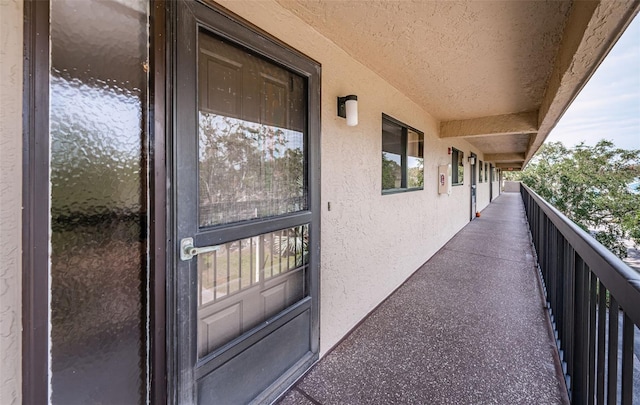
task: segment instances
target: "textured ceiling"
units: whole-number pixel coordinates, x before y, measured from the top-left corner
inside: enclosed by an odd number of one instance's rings
[[[392,84],[440,120],[456,120],[536,110],[540,104],[560,43],[570,3],[565,1],[478,1],[474,2],[446,1],[390,1],[276,0],[282,5]]]
[[[516,0],[502,1],[342,0],[274,0],[389,82],[440,121],[440,138],[464,137],[500,167],[522,167],[533,155],[640,8],[640,2],[622,1]]]

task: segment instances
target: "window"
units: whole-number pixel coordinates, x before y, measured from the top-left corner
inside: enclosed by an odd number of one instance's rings
[[[487,183],[488,181],[488,174],[489,170],[488,163],[483,164],[485,165],[484,170],[485,170],[484,179]]]
[[[464,166],[463,162],[464,157],[464,153],[452,147],[452,185],[459,185],[463,184],[464,180]]]
[[[424,179],[424,164],[423,160],[424,152],[424,134],[388,116],[383,113],[382,122],[382,193],[423,189]]]
[[[479,161],[479,182],[482,183],[483,181],[483,173],[484,165],[482,161]]]

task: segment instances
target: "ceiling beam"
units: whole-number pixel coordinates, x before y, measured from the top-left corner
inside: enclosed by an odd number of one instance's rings
[[[440,138],[469,137],[495,135],[506,135],[537,132],[538,126],[538,112],[535,111],[521,113],[500,115],[463,120],[447,121],[441,122],[440,129]]]
[[[497,163],[495,166],[496,168],[505,169],[521,170],[522,168],[522,163],[524,162],[518,162],[516,163]]]
[[[493,154],[484,154],[484,161],[497,162],[523,162],[525,158],[525,153],[495,153]]]

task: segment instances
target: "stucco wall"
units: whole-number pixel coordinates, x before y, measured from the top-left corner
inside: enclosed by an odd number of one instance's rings
[[[0,326],[0,404],[16,404],[21,402],[21,312],[20,308],[21,304],[21,188],[22,136],[21,132],[22,108],[22,35],[23,7],[22,0],[0,0],[0,259]]]
[[[439,122],[385,81],[351,57],[339,47],[273,1],[247,2],[220,0],[223,6],[322,64],[322,152],[321,325],[321,354],[325,353],[361,319],[429,258],[469,220],[470,200],[468,178],[463,186],[454,187],[451,196],[437,194],[437,166],[451,162],[446,148],[453,146],[465,152],[466,157],[472,151],[482,159],[482,154],[462,139],[442,141],[438,136]],[[425,133],[425,186],[423,191],[381,196],[381,113],[387,114]],[[336,97],[356,93],[359,104],[359,126],[347,127],[344,120],[336,116]],[[331,211],[326,208],[330,201]]]

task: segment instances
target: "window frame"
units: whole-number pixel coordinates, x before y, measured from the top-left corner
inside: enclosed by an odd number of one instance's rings
[[[459,186],[464,184],[464,152],[452,146],[451,150],[452,180],[452,186]],[[462,166],[462,171],[458,170]]]
[[[479,183],[483,183],[484,163],[482,160],[478,160],[479,164],[478,163],[479,170],[478,181]]]
[[[419,135],[420,141],[419,151],[421,148],[423,163],[422,173],[424,178],[424,132],[419,130],[404,123],[382,112],[382,118],[381,122],[382,126],[381,131],[381,135],[384,136],[384,121],[386,120],[390,123],[401,127],[401,147],[402,151],[401,160],[401,184],[400,188],[382,188],[382,177],[381,178],[381,195],[394,194],[415,191],[424,190],[424,180],[423,181],[423,185],[418,187],[408,187],[408,171],[409,169],[407,164],[408,148],[408,133],[411,131]],[[381,157],[384,152],[383,147],[385,146],[381,144]],[[382,166],[381,168],[381,176],[382,176]]]

